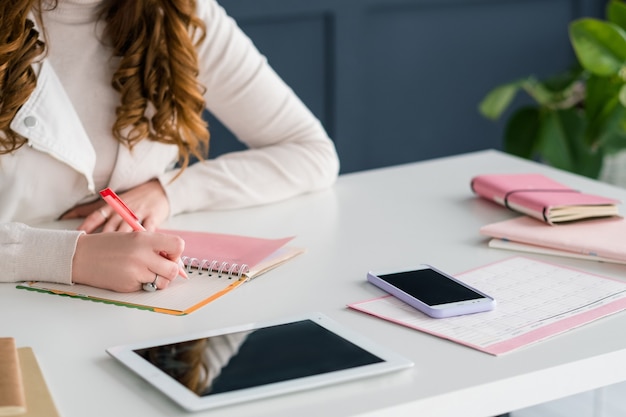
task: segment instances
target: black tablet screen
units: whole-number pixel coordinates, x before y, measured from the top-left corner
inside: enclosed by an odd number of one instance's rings
[[[240,332],[135,350],[136,353],[198,395],[203,396],[248,388],[382,362],[383,360],[359,347],[310,320],[303,320],[296,322],[261,328],[245,332]]]

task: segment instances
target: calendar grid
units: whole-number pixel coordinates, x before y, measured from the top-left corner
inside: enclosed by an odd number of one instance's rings
[[[596,275],[579,270],[518,256],[478,268],[458,275],[458,279],[494,297],[497,301],[497,306],[493,311],[440,319],[432,318],[391,296],[386,296],[350,304],[351,308],[495,355],[504,354],[626,309],[626,282]]]

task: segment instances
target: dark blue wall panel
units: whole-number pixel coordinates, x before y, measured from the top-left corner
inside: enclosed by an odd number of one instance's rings
[[[494,123],[481,117],[477,110],[478,103],[489,90],[498,84],[531,74],[542,77],[564,70],[573,63],[574,57],[567,35],[567,24],[579,16],[602,16],[604,8],[604,0],[220,0],[222,4],[268,58],[270,63],[320,119],[335,142],[342,162],[343,173],[476,150],[501,147],[503,122]],[[218,122],[211,119],[213,156],[237,147],[233,138]]]

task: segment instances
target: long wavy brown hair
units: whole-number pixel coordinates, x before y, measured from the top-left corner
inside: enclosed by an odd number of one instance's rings
[[[119,66],[112,77],[112,87],[120,93],[120,103],[116,111],[116,120],[112,128],[112,134],[120,142],[131,148],[141,140],[147,139],[177,146],[182,167],[186,167],[192,155],[201,159],[208,149],[209,133],[202,115],[204,109],[203,88],[198,81],[198,60],[194,44],[205,37],[205,26],[195,15],[195,0],[104,0],[101,11],[101,20],[105,25],[103,42],[112,47],[113,56],[120,58]],[[45,7],[54,9],[58,0],[0,0],[0,94],[0,155],[14,152],[28,141],[10,129],[10,123],[19,109],[28,99],[35,88],[37,81],[32,65],[45,56],[46,50],[45,38],[39,34],[28,14],[32,12],[42,27],[41,17]]]

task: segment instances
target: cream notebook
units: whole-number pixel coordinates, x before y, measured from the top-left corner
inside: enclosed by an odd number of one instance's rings
[[[285,246],[293,237],[270,239],[236,235],[176,230],[160,230],[161,232],[179,235],[185,240],[184,260],[190,280],[179,278],[173,281],[166,290],[151,292],[139,291],[131,293],[119,293],[83,285],[67,285],[36,281],[20,284],[18,288],[70,296],[177,315],[188,314],[233,290],[242,284],[282,264],[305,251],[304,249]]]
[[[33,351],[30,347],[17,348],[13,337],[0,338],[0,416],[43,417],[59,417],[58,413]]]
[[[17,349],[23,378],[27,407],[26,413],[19,416],[23,417],[59,417],[59,414],[33,351],[31,347],[22,347]]]

